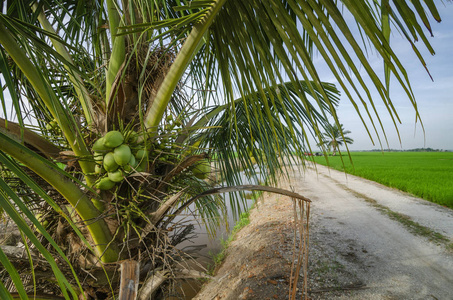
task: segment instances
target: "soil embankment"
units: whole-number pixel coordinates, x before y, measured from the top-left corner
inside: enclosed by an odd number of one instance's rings
[[[310,226],[309,281],[310,299],[453,299],[453,211],[367,180],[318,166],[318,170],[308,169],[304,172],[299,170],[292,174],[290,180],[281,182],[281,188],[291,188],[312,200]],[[214,278],[202,290],[195,299],[287,299],[293,244],[293,218],[292,203],[288,198],[275,195],[265,195],[250,215],[251,223],[240,231],[229,247],[226,259]]]

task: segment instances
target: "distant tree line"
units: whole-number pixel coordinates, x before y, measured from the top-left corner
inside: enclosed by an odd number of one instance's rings
[[[405,150],[391,149],[383,150],[379,149],[375,149],[369,151],[371,152],[383,152],[381,151],[390,152],[451,152],[451,150],[435,149],[431,148],[427,147],[429,148],[417,148]]]

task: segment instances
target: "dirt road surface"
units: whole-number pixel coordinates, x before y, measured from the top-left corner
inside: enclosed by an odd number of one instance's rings
[[[318,165],[316,169],[297,170],[291,175],[290,182],[282,180],[281,187],[290,188],[312,200],[310,226],[309,287],[311,299],[453,299],[453,211],[401,192],[364,179],[342,173]],[[228,256],[216,275],[196,298],[201,300],[222,299],[288,299],[289,270],[292,257],[292,204],[280,196],[268,196],[251,212],[251,224],[240,231],[228,251]]]

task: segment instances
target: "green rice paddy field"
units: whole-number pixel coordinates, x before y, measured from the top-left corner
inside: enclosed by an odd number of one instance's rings
[[[404,191],[433,202],[453,208],[453,152],[351,152],[352,165],[347,154],[343,154],[343,163],[340,156],[329,156],[327,164],[325,157],[315,157],[314,160],[318,163],[325,165],[329,164],[330,167],[386,185]]]

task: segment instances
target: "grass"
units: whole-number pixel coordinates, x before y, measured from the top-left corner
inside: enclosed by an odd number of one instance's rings
[[[232,231],[227,239],[221,241],[222,245],[222,251],[216,254],[212,255],[213,266],[208,267],[211,276],[215,271],[223,262],[226,256],[226,251],[231,242],[233,241],[237,233],[243,228],[251,222],[249,218],[250,214],[250,210],[256,205],[254,203],[247,211],[241,214]],[[252,199],[256,201],[263,193],[262,191],[248,193],[245,195],[247,199]]]
[[[382,213],[390,217],[390,219],[394,220],[400,223],[404,226],[411,232],[416,235],[424,237],[433,242],[437,244],[444,244],[449,251],[453,250],[453,243],[450,243],[450,239],[446,236],[420,224],[414,221],[409,217],[403,214],[393,211],[389,208],[383,205],[379,204],[373,199],[365,195],[350,189],[345,186],[342,187],[352,193],[358,197],[363,199],[372,205],[376,208]]]
[[[414,195],[438,204],[453,208],[453,152],[387,152],[383,153],[377,152],[351,152],[352,165],[346,153],[342,156],[328,156],[328,163],[324,157],[314,157],[315,162],[358,176],[410,193]]]
[[[226,256],[226,251],[231,242],[233,241],[237,232],[244,227],[250,223],[249,215],[250,215],[249,211],[246,212],[243,213],[242,212],[238,221],[235,225],[231,233],[227,239],[221,241],[222,247],[222,251],[212,256],[213,266],[209,266],[208,269],[210,274],[212,275],[215,271],[222,263],[224,260]]]

